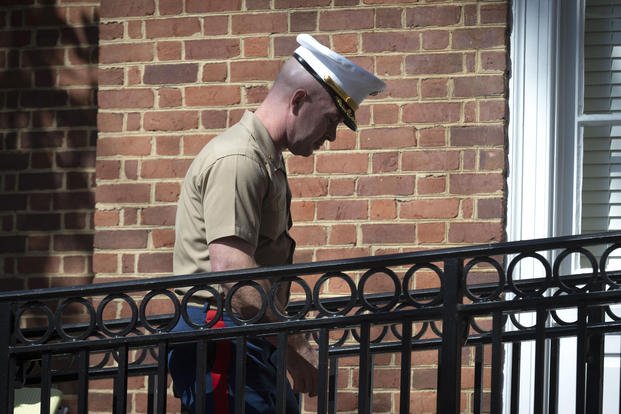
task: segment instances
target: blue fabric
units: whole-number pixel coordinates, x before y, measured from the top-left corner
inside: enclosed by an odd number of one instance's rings
[[[274,347],[268,342],[259,338],[249,338],[247,342],[246,373],[246,382],[244,394],[246,414],[272,414],[276,412],[276,372]],[[169,371],[173,381],[173,389],[176,396],[180,398],[186,409],[193,413],[196,399],[196,343],[188,343],[174,346],[168,354]],[[235,404],[235,364],[234,359],[235,347],[233,343],[233,357],[229,369],[229,407],[232,414]],[[216,413],[214,407],[211,373],[207,372],[205,380],[206,386],[205,393],[206,413]],[[189,318],[196,324],[204,324],[206,309],[188,305],[187,309]],[[299,405],[297,399],[288,383],[287,385],[287,414],[299,414]],[[192,327],[186,324],[181,317],[172,332],[193,331]],[[226,326],[233,326],[234,322],[225,314],[223,320]]]

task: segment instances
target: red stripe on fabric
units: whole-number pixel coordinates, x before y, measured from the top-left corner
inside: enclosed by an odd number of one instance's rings
[[[215,350],[216,356],[211,374],[213,390],[215,410],[218,413],[229,413],[228,372],[229,367],[232,356],[232,347],[230,341],[217,341]],[[216,316],[216,311],[212,310],[207,312],[205,320],[208,322],[212,321]],[[219,328],[225,327],[222,317],[212,327]]]

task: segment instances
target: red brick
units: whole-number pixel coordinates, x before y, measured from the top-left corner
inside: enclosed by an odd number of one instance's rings
[[[137,156],[143,156],[151,153],[151,137],[134,136],[136,137],[117,137],[111,138],[101,137],[98,139],[97,150],[97,156],[103,156],[130,155]]]
[[[168,111],[148,112],[144,114],[144,128],[149,131],[173,131],[190,130],[198,128],[198,111],[182,111]]]
[[[499,242],[503,240],[504,236],[503,225],[500,223],[493,223],[483,222],[481,223],[449,223],[448,239],[449,243],[480,243]]]
[[[186,0],[186,12],[191,13],[215,12],[230,11],[236,11],[240,10],[241,6],[241,0],[212,0],[208,1],[200,0]]]
[[[266,60],[259,60],[257,61],[231,62],[230,78],[232,82],[250,81],[261,80],[270,81],[274,79],[279,72],[282,65],[280,61]]]
[[[383,153],[372,154],[372,172],[374,173],[389,172],[393,172],[398,170],[399,164],[399,152],[381,152]]]
[[[197,81],[198,68],[198,64],[194,63],[184,63],[182,64],[168,64],[146,65],[144,69],[144,75],[143,80],[145,84],[155,84],[153,85],[166,84],[193,83]]]
[[[355,188],[355,183],[356,183],[354,179],[339,179],[331,178],[329,185],[329,195],[334,196],[349,196],[354,194]]]
[[[457,6],[428,6],[424,7],[415,7],[407,9],[406,14],[406,23],[407,27],[418,27],[439,26],[441,27],[453,25],[459,23],[461,15],[461,7]]]
[[[186,59],[197,60],[201,59],[220,60],[231,59],[240,55],[240,42],[236,39],[220,39],[216,40],[212,39],[206,39],[204,40],[190,40],[185,42],[186,50]]]
[[[475,76],[473,77],[461,77],[453,79],[454,85],[453,95],[457,97],[472,97],[496,95],[500,95],[504,93],[505,89],[505,82],[502,76]]]
[[[96,201],[99,203],[143,203],[149,201],[150,187],[148,184],[112,184],[110,185],[98,185],[96,192]]]
[[[316,31],[318,22],[318,11],[303,11],[301,12],[292,12],[290,15],[290,27],[292,32],[312,32]],[[290,3],[290,1],[286,1],[286,3]]]
[[[449,44],[450,36],[449,32],[446,30],[430,30],[422,33],[422,48],[425,50],[442,50],[448,48]]]
[[[368,218],[368,205],[366,201],[362,200],[321,200],[317,202],[317,220],[351,220],[364,219]]]
[[[198,86],[196,87],[188,87],[185,89],[186,101],[186,105],[191,106],[216,106],[235,105],[240,103],[241,99],[241,94],[239,86]]]
[[[128,89],[116,90],[100,90],[98,96],[98,102],[101,109],[116,109],[139,108],[153,108],[154,100],[153,92],[148,89],[136,89],[126,88]]]
[[[413,127],[403,127],[399,128],[376,128],[360,131],[360,144],[362,149],[379,149],[402,148],[416,147],[415,131]]]
[[[496,121],[504,121],[506,117],[507,108],[507,104],[505,100],[500,100],[496,101],[483,101],[479,102],[479,122]]]
[[[201,118],[202,124],[205,129],[222,129],[226,127],[227,123],[227,114],[225,110],[206,110],[201,112]]]
[[[356,242],[356,226],[353,224],[347,224],[343,225],[334,225],[330,226],[328,243],[331,245],[341,245],[345,244],[350,245],[354,245]]]
[[[183,44],[181,41],[160,41],[156,43],[156,48],[158,60],[162,61],[175,60],[181,60]]]
[[[93,235],[89,234],[64,234],[62,235],[54,235],[53,238],[54,250],[59,251],[90,251],[93,246]]]
[[[449,182],[450,194],[462,194],[466,195],[483,194],[492,194],[502,190],[504,182],[502,173],[490,174],[459,174],[451,175]]]
[[[229,33],[229,16],[225,15],[209,15],[203,17],[203,31],[205,36],[228,35]]]
[[[415,243],[415,224],[410,224],[401,223],[397,224],[361,224],[362,234],[362,242],[372,244],[410,243]]]
[[[177,0],[158,0],[158,7],[160,15],[178,15],[182,13],[183,9],[183,4]]]
[[[400,109],[398,105],[394,104],[377,104],[372,106],[373,112],[373,119],[375,124],[395,124],[398,122]]]
[[[459,199],[455,198],[448,199],[438,199],[414,200],[401,203],[400,212],[400,217],[410,219],[448,219],[457,218],[459,211]]]
[[[365,173],[368,169],[368,154],[348,154],[324,153],[322,154],[317,154],[316,159],[316,171],[322,173]]]
[[[481,5],[480,12],[480,20],[481,24],[506,23],[509,18],[507,4],[489,4],[485,5]]]
[[[403,8],[377,8],[376,11],[376,28],[386,29],[395,28],[401,28],[402,26],[401,20],[402,20]]]
[[[371,29],[374,25],[374,14],[373,10],[365,9],[359,10],[344,10],[322,11],[319,16],[319,30],[322,31],[352,30],[363,29]]]
[[[175,238],[175,233],[174,229],[154,229],[151,233],[152,242],[154,248],[171,248],[174,246]]]
[[[473,126],[455,127],[451,128],[450,133],[451,136],[450,141],[452,146],[496,146],[503,145],[505,141],[505,132],[503,126],[499,125],[488,125],[484,126]]]
[[[260,33],[267,33],[269,34],[286,32],[288,28],[288,17],[286,13],[258,13],[254,14],[250,13],[232,15],[232,34],[237,35],[241,34]]]
[[[405,32],[379,32],[375,33],[366,33],[362,35],[363,52],[377,53],[382,52],[413,52],[420,49],[420,44],[418,36]]]
[[[212,135],[199,135],[195,136],[183,136],[183,155],[196,155],[210,140],[215,137]]]
[[[119,215],[117,210],[95,210],[95,225],[98,227],[102,227],[117,226],[119,223]]]
[[[17,270],[19,273],[28,274],[42,273],[46,274],[53,273],[59,273],[60,269],[60,258],[52,256],[48,257],[32,256],[27,257],[21,257],[17,259]]]
[[[387,93],[389,97],[396,98],[407,98],[409,99],[418,97],[418,86],[419,82],[418,79],[409,79],[402,79],[392,80],[390,79],[386,80],[386,90],[382,93]]]
[[[503,150],[480,150],[480,170],[494,170],[503,169],[505,166],[505,154]]]
[[[508,58],[508,54],[503,51],[481,51],[480,56],[481,66],[483,70],[492,71],[505,71],[507,67]]]
[[[459,53],[444,53],[440,54],[424,54],[407,56],[405,60],[405,68],[407,74],[419,75],[442,74],[451,74],[463,72],[463,54]]]
[[[119,44],[101,45],[99,52],[100,64],[124,63],[133,62],[149,62],[153,60],[154,56],[154,48],[152,43],[136,43],[132,44]]]
[[[297,174],[305,174],[312,173],[314,168],[314,156],[306,157],[302,157],[290,156],[285,158],[287,171],[290,176]]]
[[[376,220],[380,220],[395,219],[397,215],[396,213],[397,209],[397,205],[395,200],[385,200],[371,200],[370,205],[370,218]]]
[[[331,2],[330,0],[275,0],[274,8],[279,9],[294,9],[299,8],[322,7],[329,6]]]
[[[419,223],[417,226],[417,239],[419,243],[441,243],[445,241],[445,223],[441,222],[440,223],[432,222],[427,222],[425,223]]]
[[[390,195],[410,195],[414,193],[415,177],[411,175],[403,176],[391,176],[379,175],[377,176],[365,176],[359,178],[357,186],[357,194],[363,196]]]
[[[448,80],[443,78],[432,78],[430,79],[425,79],[421,81],[421,98],[442,98],[448,96]]]
[[[243,40],[243,49],[245,57],[268,57],[270,42],[268,38],[248,38]]]
[[[152,20],[148,20],[145,22],[146,28],[146,34],[147,38],[178,37],[190,36],[201,32],[200,20],[195,17],[186,17],[184,18],[171,18]]]
[[[453,32],[452,45],[454,49],[487,49],[506,45],[507,39],[506,28],[474,28],[472,29],[457,29]]]
[[[382,55],[376,57],[376,73],[380,76],[394,76],[402,74],[403,56],[399,55],[395,55],[381,56]]]
[[[162,202],[177,202],[180,192],[180,187],[179,183],[167,183],[157,183],[155,186],[155,201]]]
[[[123,17],[121,18],[130,17],[140,17],[154,14],[155,10],[155,5],[154,0],[137,0],[133,1],[119,0],[106,0],[101,3],[99,10],[100,17],[104,18]]]
[[[182,93],[180,89],[174,88],[161,88],[158,92],[158,103],[160,108],[169,108],[178,107],[182,105]]]
[[[505,205],[503,199],[497,198],[491,199],[479,199],[477,202],[477,217],[481,219],[502,219],[503,217]]]
[[[95,233],[95,241],[94,246],[98,249],[109,249],[113,250],[124,249],[143,249],[147,247],[148,234],[147,230],[100,230]]]
[[[268,91],[268,87],[264,86],[248,86],[244,87],[245,90],[246,102],[250,104],[259,104],[264,100],[267,95]]]
[[[203,67],[203,75],[202,80],[205,82],[224,82],[228,75],[228,71],[226,63],[212,63],[210,64],[205,64]]]
[[[182,178],[184,177],[191,162],[191,160],[185,159],[174,159],[164,158],[166,159],[150,160],[146,160],[142,162],[140,177],[145,179],[160,178]]]
[[[142,219],[141,224],[147,225],[162,226],[170,226],[174,225],[175,221],[176,206],[158,206],[148,207],[141,210]]]
[[[107,86],[116,85],[118,86],[123,85],[124,77],[124,72],[122,68],[98,68],[97,78],[100,86]]]
[[[325,178],[313,177],[306,177],[302,178],[294,177],[289,179],[289,182],[293,198],[321,197],[327,194],[328,182]]]
[[[106,22],[99,25],[99,34],[100,40],[110,40],[121,39],[123,38],[124,30],[123,23],[119,22]]]
[[[167,273],[171,274],[173,270],[172,267],[172,253],[145,253],[138,256],[138,265],[137,270],[141,273]]]
[[[315,201],[297,201],[293,200],[291,204],[291,213],[294,223],[302,221],[312,221],[315,216]]]
[[[407,152],[403,154],[402,167],[403,171],[440,171],[457,170],[459,167],[459,151],[414,151],[412,152]]]
[[[461,105],[458,103],[437,103],[413,103],[405,105],[403,112],[403,122],[422,123],[451,122],[459,122]]]
[[[431,176],[418,177],[416,185],[417,186],[418,194],[433,194],[444,193],[446,190],[446,176]]]
[[[326,244],[327,238],[326,228],[324,226],[308,225],[297,225],[292,228],[291,232],[292,236],[296,241],[299,246],[323,246]]]

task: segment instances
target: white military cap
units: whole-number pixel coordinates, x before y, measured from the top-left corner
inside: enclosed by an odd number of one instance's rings
[[[369,95],[374,95],[382,91],[385,87],[385,83],[375,76],[346,58],[321,44],[311,36],[307,34],[299,34],[296,39],[300,46],[295,50],[293,55],[298,62],[322,84],[332,97],[337,107],[342,113],[344,117],[344,123],[351,129],[355,131],[357,127],[355,117],[355,112],[363,100]]]

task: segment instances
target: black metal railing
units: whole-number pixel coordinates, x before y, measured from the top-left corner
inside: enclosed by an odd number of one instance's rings
[[[357,358],[357,410],[361,413],[373,413],[375,358],[381,354],[393,354],[399,371],[398,394],[400,413],[409,413],[417,377],[413,374],[420,351],[437,351],[435,411],[441,413],[478,412],[556,412],[570,397],[576,413],[603,413],[605,403],[619,411],[620,392],[604,395],[604,358],[621,360],[621,354],[612,354],[604,347],[621,334],[621,315],[615,314],[615,304],[621,302],[621,274],[614,270],[614,258],[621,253],[621,232],[524,241],[295,265],[60,288],[0,293],[0,412],[12,412],[15,388],[34,384],[41,389],[41,412],[48,412],[51,385],[72,381],[77,394],[77,412],[89,413],[89,380],[113,378],[113,412],[124,413],[127,409],[128,377],[148,377],[149,412],[164,413],[167,401],[168,351],[176,344],[194,343],[201,354],[211,341],[230,340],[243,350],[249,336],[276,335],[278,342],[278,412],[284,412],[287,335],[303,332],[313,336],[319,351],[319,391],[315,412],[338,412],[340,391],[336,384],[341,357]],[[237,326],[219,328],[200,326],[189,332],[168,332],[181,317],[187,319],[186,305],[206,293],[219,297],[213,287],[223,282],[236,283],[227,296],[212,305],[217,312],[229,312]],[[231,298],[242,289],[257,289],[262,299],[262,310],[247,320],[231,311]],[[268,277],[277,284],[291,281],[293,298],[285,313],[272,306],[275,290],[266,293],[255,281]],[[236,353],[236,413],[243,413],[244,355]],[[561,373],[566,376],[569,365],[575,388],[560,395]],[[269,307],[282,319],[272,323],[259,322]],[[199,358],[196,369],[202,378],[207,368],[207,358]],[[572,361],[558,360],[564,348],[571,349]],[[192,288],[179,298],[173,291],[183,287]],[[202,412],[202,393],[197,394],[197,412]],[[472,353],[472,360],[464,361],[464,350]],[[462,379],[470,376],[472,385],[462,385]],[[586,273],[572,272],[576,267],[588,269]],[[526,390],[533,398],[523,399]]]

